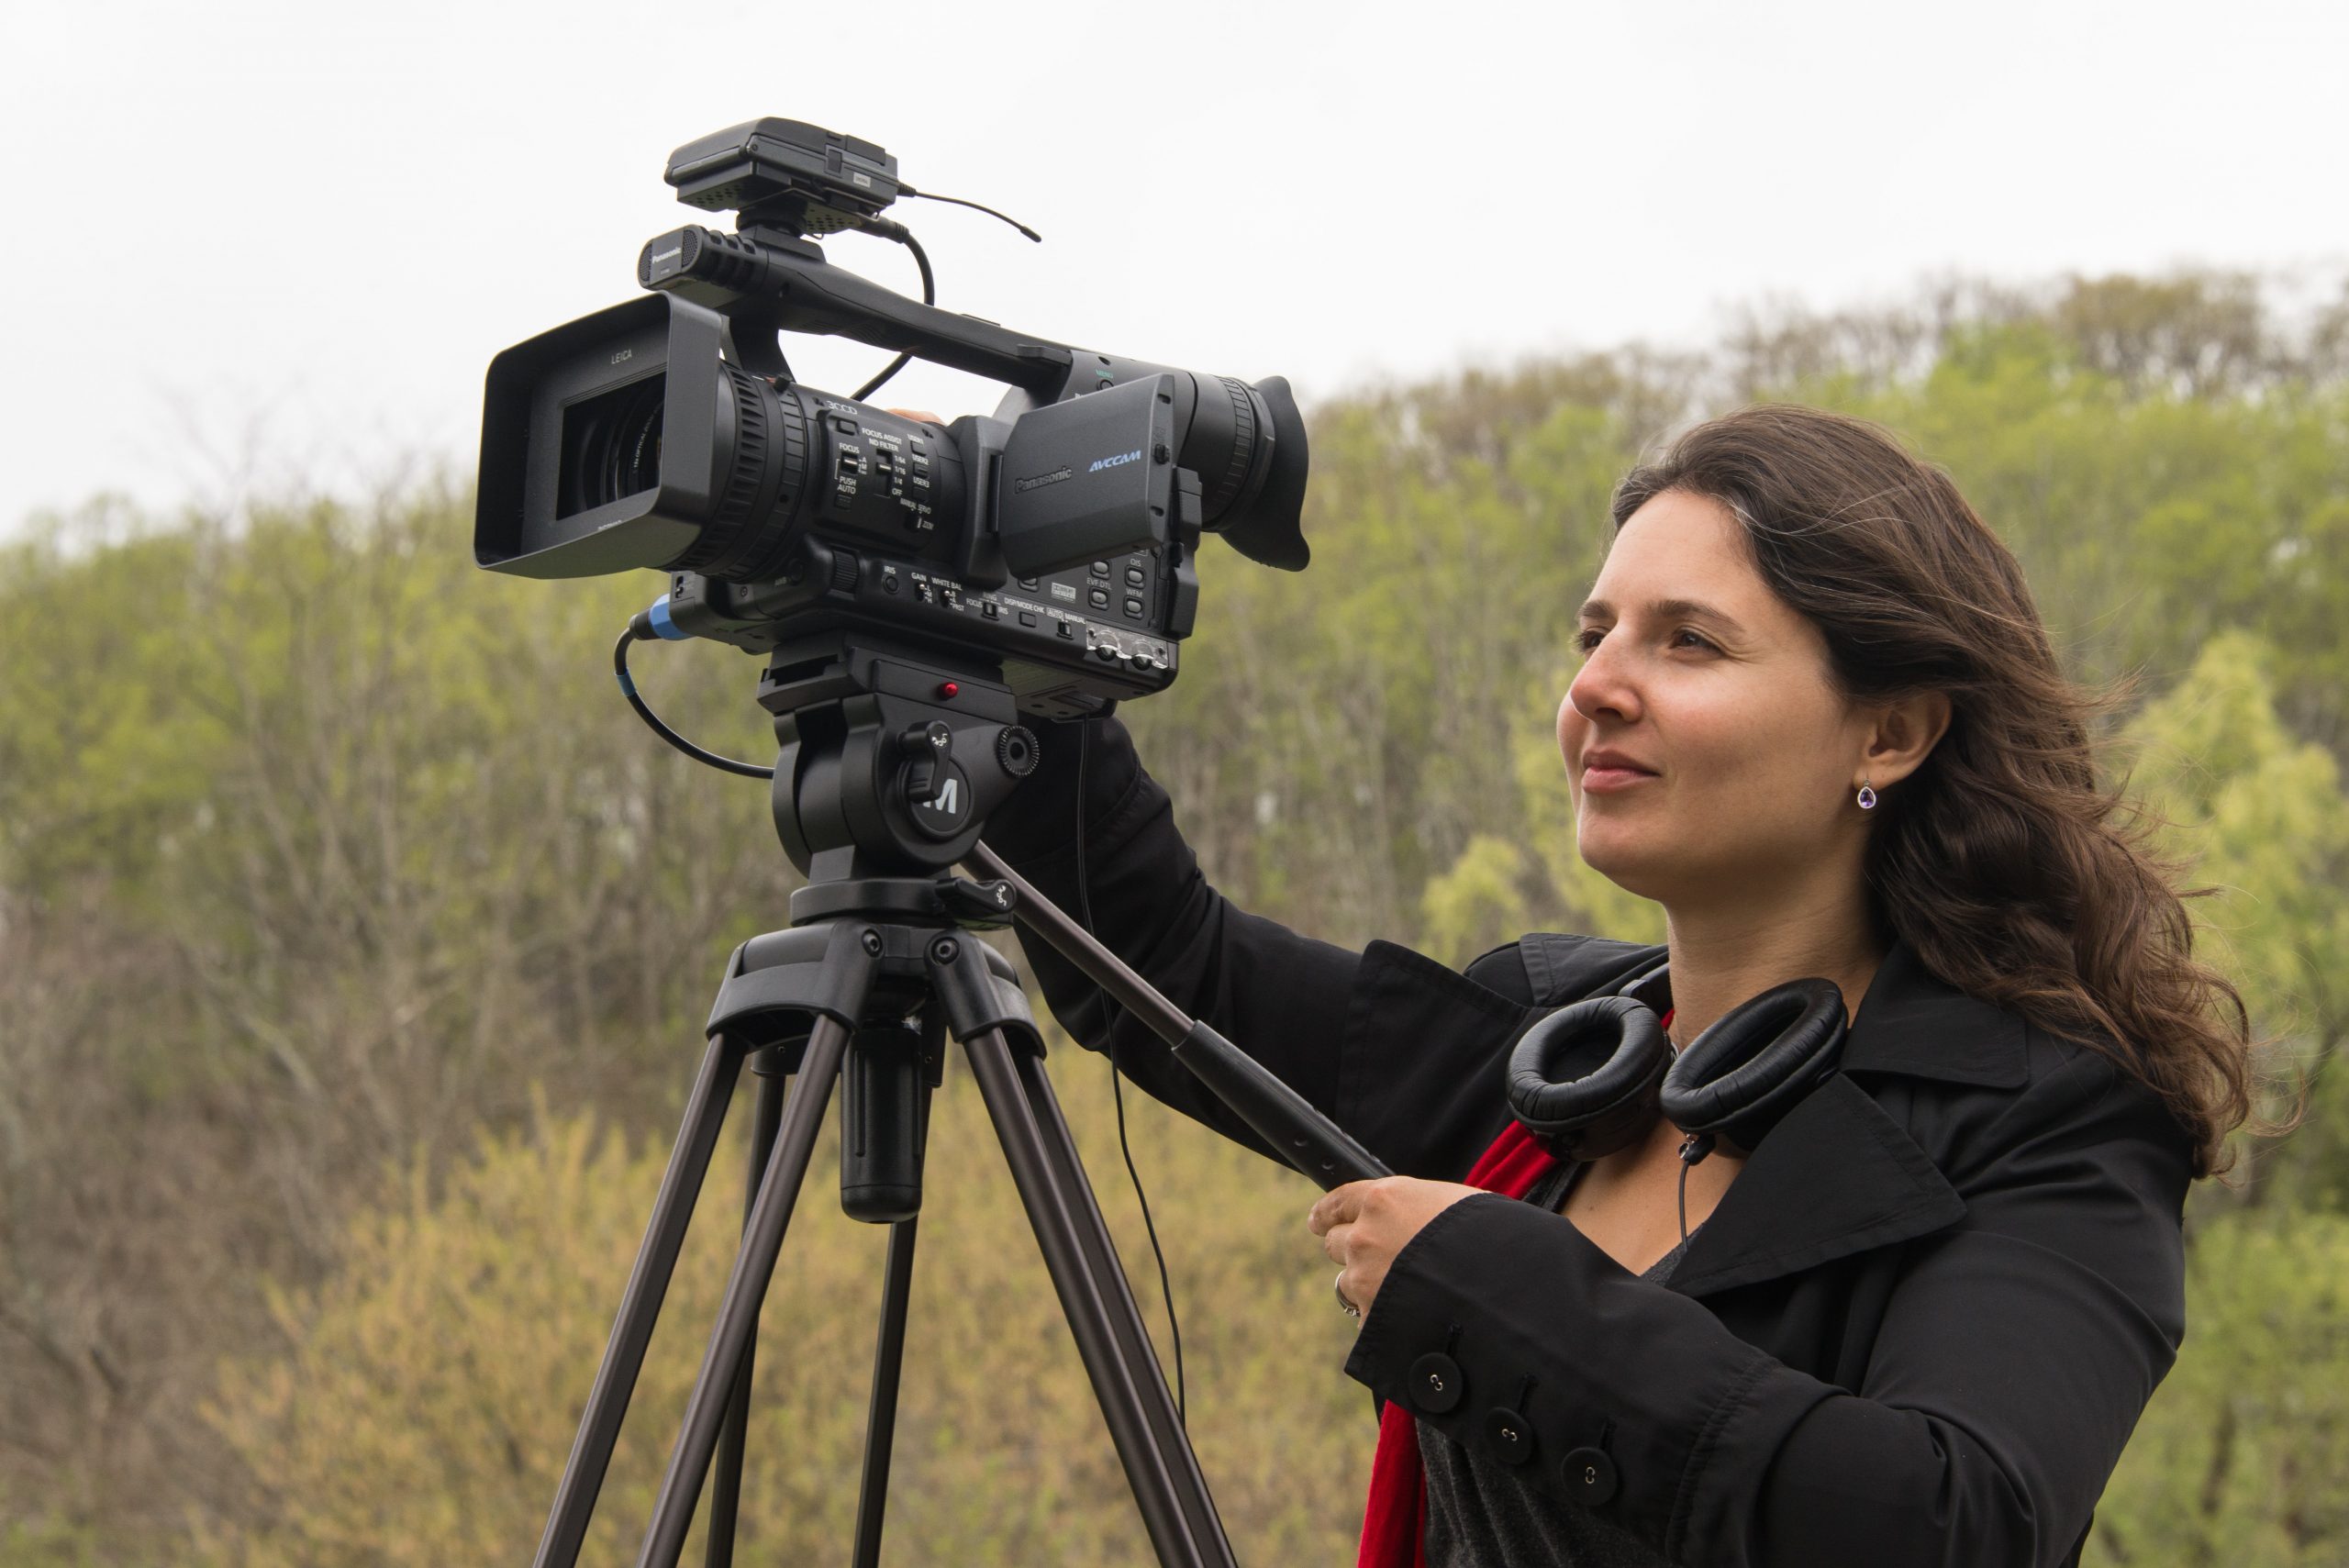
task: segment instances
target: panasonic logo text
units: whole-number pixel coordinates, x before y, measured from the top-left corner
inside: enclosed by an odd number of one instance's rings
[[[1074,471],[1064,466],[1043,474],[1022,478],[1016,478],[1013,482],[1013,488],[1016,493],[1024,493],[1053,484],[1064,481],[1073,476]]]

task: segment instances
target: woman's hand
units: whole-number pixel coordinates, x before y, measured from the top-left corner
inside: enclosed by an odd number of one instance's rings
[[[1324,1195],[1308,1214],[1308,1228],[1321,1240],[1326,1255],[1341,1265],[1337,1285],[1341,1295],[1367,1314],[1398,1251],[1438,1213],[1484,1188],[1400,1176],[1344,1184]]]

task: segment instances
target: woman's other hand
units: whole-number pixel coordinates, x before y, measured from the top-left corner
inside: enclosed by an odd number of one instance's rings
[[[885,411],[893,415],[919,422],[943,425],[948,422],[933,412],[907,408],[889,407]]]
[[[1342,1267],[1337,1282],[1341,1294],[1367,1314],[1395,1257],[1437,1213],[1485,1189],[1461,1184],[1399,1176],[1344,1184],[1324,1195],[1308,1213],[1308,1229],[1320,1239],[1325,1253]]]

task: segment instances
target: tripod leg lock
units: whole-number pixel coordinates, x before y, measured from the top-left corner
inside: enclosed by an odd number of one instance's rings
[[[983,883],[957,876],[942,879],[939,884],[940,901],[943,908],[967,929],[1003,929],[1012,924],[1017,902],[1015,890],[1008,881],[995,880]]]

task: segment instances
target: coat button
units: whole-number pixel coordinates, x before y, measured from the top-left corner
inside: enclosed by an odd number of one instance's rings
[[[1507,1407],[1496,1407],[1489,1411],[1485,1421],[1486,1435],[1497,1457],[1510,1465],[1523,1465],[1534,1456],[1534,1440],[1531,1424],[1521,1412]]]
[[[1562,1473],[1568,1494],[1586,1507],[1597,1507],[1611,1500],[1618,1488],[1619,1478],[1615,1463],[1605,1451],[1593,1446],[1571,1450],[1563,1462]]]
[[[1421,1410],[1434,1415],[1449,1412],[1459,1405],[1465,1393],[1465,1379],[1455,1361],[1441,1351],[1425,1354],[1413,1362],[1408,1385],[1412,1402]]]

